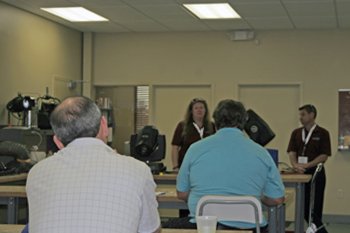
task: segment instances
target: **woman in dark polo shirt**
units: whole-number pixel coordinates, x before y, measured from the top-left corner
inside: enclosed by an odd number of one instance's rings
[[[172,155],[173,171],[179,172],[179,170],[185,155],[190,145],[200,140],[205,137],[212,135],[216,132],[214,123],[210,121],[208,108],[207,104],[205,100],[200,98],[196,98],[191,101],[188,107],[185,115],[185,119],[178,124],[174,133],[172,144]],[[189,211],[187,210],[179,210],[179,217],[188,217]]]
[[[205,100],[200,98],[196,98],[191,101],[188,107],[185,115],[185,119],[178,124],[173,136],[172,145],[172,153],[173,171],[178,171],[184,158],[186,152],[190,146],[192,144],[200,140],[205,137],[209,136],[215,133],[215,127],[214,123],[210,121],[208,108]]]

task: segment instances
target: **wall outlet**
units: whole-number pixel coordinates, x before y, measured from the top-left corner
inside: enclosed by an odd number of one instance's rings
[[[338,189],[337,194],[338,198],[343,198],[343,190],[342,189]]]

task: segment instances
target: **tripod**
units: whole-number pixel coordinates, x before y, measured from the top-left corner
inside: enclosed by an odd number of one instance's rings
[[[309,217],[309,225],[306,231],[306,233],[314,233],[316,232],[327,225],[329,224],[324,224],[318,228],[316,226],[313,222],[314,203],[315,193],[315,182],[317,178],[318,173],[322,170],[323,166],[323,163],[319,163],[315,171],[311,182],[310,197]]]

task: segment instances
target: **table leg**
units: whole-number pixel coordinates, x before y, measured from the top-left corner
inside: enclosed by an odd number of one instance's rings
[[[295,203],[296,201],[295,212],[295,233],[303,233],[304,231],[304,205],[305,199],[304,201],[305,184],[303,183],[297,183],[296,188],[296,198]]]
[[[277,206],[272,206],[274,207],[268,207],[268,213],[269,229],[269,233],[277,233]]]
[[[7,211],[7,215],[8,221],[7,219],[8,224],[17,224],[18,222],[18,197],[10,197],[8,198]]]
[[[281,233],[285,233],[285,225],[286,211],[286,207],[284,203],[279,209],[278,218],[278,232]]]

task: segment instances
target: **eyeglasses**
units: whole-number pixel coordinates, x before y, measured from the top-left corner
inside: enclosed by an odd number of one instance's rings
[[[200,98],[196,98],[191,101],[192,103],[201,102],[205,102],[205,100]]]

